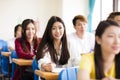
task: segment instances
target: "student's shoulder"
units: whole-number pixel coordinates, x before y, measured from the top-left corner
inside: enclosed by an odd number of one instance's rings
[[[92,51],[91,53],[87,53],[82,55],[82,57],[86,58],[93,59],[94,53]]]
[[[68,40],[69,39],[73,38],[74,36],[75,38],[76,33],[74,32],[67,35]]]
[[[17,38],[16,37],[15,42],[21,42],[21,38]]]

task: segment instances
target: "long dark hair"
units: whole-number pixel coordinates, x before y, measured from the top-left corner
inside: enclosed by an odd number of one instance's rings
[[[95,46],[94,50],[95,52],[94,56],[95,64],[95,69],[96,79],[101,79],[105,77],[105,76],[103,68],[103,59],[101,50],[101,46],[95,41]],[[101,38],[104,32],[107,28],[111,26],[120,27],[117,23],[111,20],[104,20],[106,21],[101,21],[98,26],[96,30],[95,36],[99,37],[100,38]],[[115,72],[116,76],[114,77],[119,78],[120,78],[120,53],[116,55],[115,58]]]
[[[26,37],[26,29],[27,29],[27,27],[31,23],[34,24],[34,21],[32,19],[26,19],[22,22],[22,37],[21,37],[21,44],[22,44],[22,48],[23,48],[23,50],[28,53],[30,53],[30,52],[26,46],[25,42],[27,37]],[[33,43],[35,43],[39,41],[37,40],[36,32],[33,39]],[[35,27],[36,28],[36,27]],[[36,30],[36,29],[35,30]]]
[[[39,59],[44,57],[44,52],[49,51],[50,53],[50,54],[52,61],[56,63],[59,62],[60,65],[62,65],[67,63],[70,56],[69,53],[68,49],[67,44],[66,32],[64,23],[61,18],[60,18],[56,16],[52,16],[49,20],[47,24],[46,29],[43,36],[38,48],[36,59],[39,60]],[[62,45],[62,49],[60,59],[58,62],[56,51],[54,47],[53,38],[51,30],[53,26],[53,25],[55,22],[59,22],[63,24],[64,29],[64,33],[62,39],[61,38]],[[45,46],[47,45],[48,49],[45,51],[46,46],[45,48]]]

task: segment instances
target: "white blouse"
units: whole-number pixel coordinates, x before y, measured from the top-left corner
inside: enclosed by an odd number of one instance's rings
[[[55,64],[54,61],[53,63],[49,52],[50,51],[47,51],[44,56],[44,57],[38,60],[38,68],[41,70],[43,70],[41,66],[43,63],[52,63],[53,68],[64,68],[68,67],[68,64],[62,65]],[[60,59],[61,53],[61,46],[60,49],[58,57],[58,61]],[[68,62],[69,64],[69,61]]]
[[[95,38],[93,34],[86,32],[86,33],[83,39],[80,39],[77,35],[76,33],[73,33],[67,36],[68,40],[68,46],[70,54],[70,61],[69,61],[72,66],[72,67],[79,66],[79,63],[81,58],[81,54],[89,53],[89,52],[93,51],[95,42]]]

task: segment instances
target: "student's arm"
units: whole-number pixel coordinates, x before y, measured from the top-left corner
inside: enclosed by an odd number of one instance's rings
[[[13,52],[11,51],[15,50],[13,47],[9,46],[9,51]]]
[[[78,80],[90,80],[90,75],[92,68],[93,63],[92,59],[91,54],[84,54],[86,55],[82,55],[82,57],[80,61],[79,69],[78,74]]]
[[[120,79],[116,79],[110,76],[111,77],[106,77],[100,80],[120,80]]]
[[[52,64],[53,63],[43,63],[41,66],[44,71],[52,72],[53,69]]]
[[[69,43],[73,43],[68,40],[68,48],[70,56],[70,58],[69,58],[67,66],[70,67],[78,67],[79,65],[79,64],[81,57],[80,53],[76,53],[77,51],[76,52],[74,47],[71,47],[73,46]]]
[[[55,67],[56,65],[52,62],[49,52],[45,53],[44,57],[38,60],[38,67],[40,70],[47,71],[52,71]]]
[[[90,75],[89,71],[82,69],[81,68],[78,72],[78,80],[90,80]]]

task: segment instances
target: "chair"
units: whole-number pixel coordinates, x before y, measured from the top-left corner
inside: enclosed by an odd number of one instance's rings
[[[3,41],[2,46],[2,51],[7,52],[9,52],[8,46],[7,42],[3,40],[2,43]]]
[[[2,58],[1,53],[3,46],[4,40],[0,40],[0,49],[1,47],[0,54],[0,80],[5,80],[5,78],[3,74],[2,73],[2,65],[1,67],[2,63],[1,64]]]
[[[12,78],[13,78],[15,70],[17,66],[13,61],[12,63],[12,73],[11,74]],[[11,52],[11,59],[14,58],[18,58],[18,56],[15,50]]]
[[[9,58],[2,55],[1,56],[1,61],[2,73],[6,76],[8,76],[8,68],[9,62]],[[6,41],[2,41],[2,48],[1,52],[8,52],[9,50],[8,49],[8,45]]]
[[[59,74],[58,79],[61,80],[77,80],[77,78],[78,68],[74,67],[70,67],[72,68],[66,68],[62,70]]]
[[[1,58],[2,60],[1,54],[3,43],[5,41],[1,40],[0,41],[0,49],[1,47],[0,54],[0,68],[1,66]]]
[[[32,68],[34,72],[36,69],[38,69],[38,64],[35,58],[32,63]],[[34,80],[38,80],[38,77],[35,73],[34,76]]]

